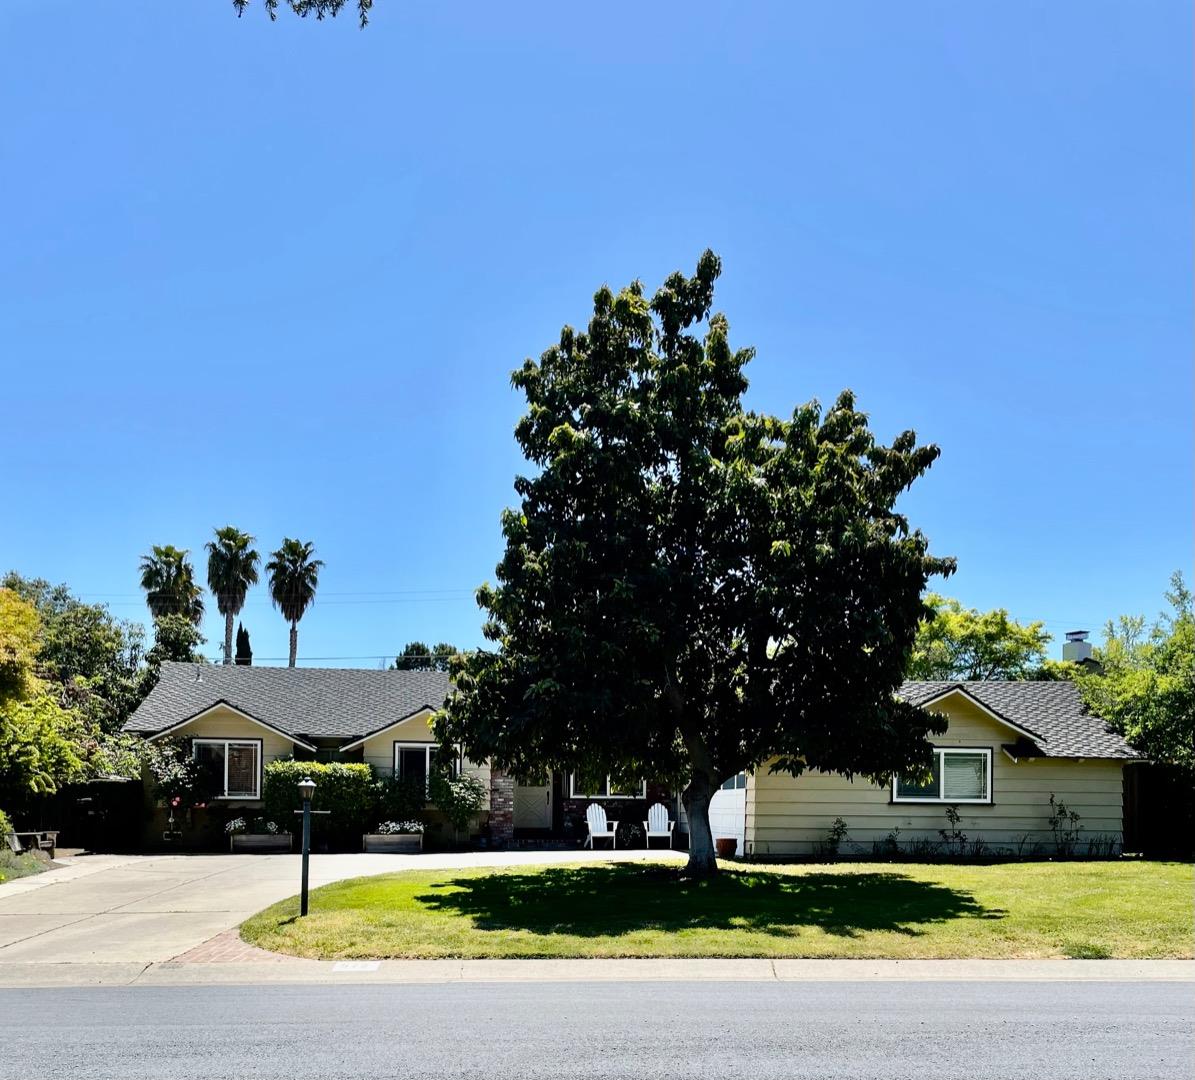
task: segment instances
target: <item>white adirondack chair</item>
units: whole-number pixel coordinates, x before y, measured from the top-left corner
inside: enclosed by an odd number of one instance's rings
[[[650,847],[650,842],[653,837],[667,838],[670,849],[672,845],[672,836],[675,822],[669,819],[667,808],[662,803],[656,803],[648,809],[648,818],[644,823],[646,846]]]
[[[617,840],[616,833],[618,821],[608,822],[604,808],[599,803],[591,803],[587,809],[586,814],[588,829],[588,835],[584,845],[592,849],[596,838],[611,839],[613,848],[617,848]]]

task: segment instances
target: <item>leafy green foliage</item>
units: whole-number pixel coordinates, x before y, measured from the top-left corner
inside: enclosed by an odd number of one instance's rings
[[[11,820],[2,808],[0,810],[0,839],[14,831],[13,825]]]
[[[310,761],[272,761],[265,765],[263,792],[264,814],[286,831],[297,832],[295,812],[302,807],[297,784],[309,776],[316,784],[312,809],[330,811],[330,815],[314,817],[313,822],[314,835],[327,838],[337,846],[359,850],[361,836],[373,825],[376,814],[377,790],[370,765],[358,763],[325,763]]]
[[[294,667],[297,661],[297,624],[309,606],[313,603],[323,562],[313,557],[315,548],[312,543],[284,537],[281,547],[273,553],[267,567],[271,600],[291,625],[289,666]]]
[[[1022,679],[1031,677],[1046,662],[1045,651],[1051,638],[1040,621],[1023,624],[1011,618],[1004,608],[986,612],[965,608],[958,600],[931,593],[925,600],[935,614],[919,627],[908,669],[909,678],[923,680],[955,680]],[[1057,673],[1062,666],[1055,664],[1049,671]]]
[[[145,743],[147,750],[145,760],[149,777],[153,784],[156,797],[173,806],[187,808],[208,803],[223,787],[223,777],[212,763],[197,760],[192,751],[192,740],[183,738],[156,743]]]
[[[426,787],[421,779],[388,776],[375,779],[375,806],[374,815],[378,820],[399,821],[419,820],[423,813],[427,799]]]
[[[224,664],[232,664],[233,621],[244,605],[248,589],[258,581],[259,554],[253,547],[254,537],[231,526],[214,529],[215,539],[205,544],[208,555],[207,579],[209,588],[216,597],[218,610],[225,618]]]
[[[680,781],[691,825],[690,872],[714,870],[708,801],[723,779],[762,764],[795,774],[814,769],[878,778],[927,768],[927,734],[942,722],[894,698],[926,608],[920,597],[930,576],[952,572],[953,561],[930,556],[927,539],[894,509],[897,498],[939,455],[907,431],[886,447],[876,440],[848,391],[826,413],[813,401],[786,420],[743,410],[749,349],[731,350],[727,318],[710,312],[720,260],[706,251],[693,278],[673,273],[650,301],[637,281],[618,293],[598,290],[586,334],[565,326],[556,345],[512,375],[529,406],[514,432],[532,473],[515,479],[521,506],[503,513],[505,549],[496,584],[478,590],[490,647],[454,661],[455,688],[436,725],[438,739],[522,776],[554,769]]]
[[[141,626],[114,618],[104,605],[83,603],[64,585],[52,586],[43,579],[27,579],[12,571],[5,576],[1,584],[35,607],[39,621],[37,667],[40,676],[60,685],[61,697],[109,735],[118,731],[144,695],[141,664],[144,658],[144,632]]]
[[[1088,707],[1115,727],[1135,748],[1152,761],[1176,766],[1195,774],[1195,619],[1191,594],[1180,572],[1174,572],[1166,598],[1171,608],[1147,629],[1144,617],[1128,616],[1107,624],[1103,644],[1097,655],[1103,671],[1078,675],[1079,688]]]
[[[468,828],[470,823],[485,807],[487,794],[485,785],[476,777],[466,774],[455,776],[443,769],[435,769],[429,778],[429,791],[430,801],[444,816],[452,827],[455,835]]]
[[[204,610],[202,591],[196,583],[188,551],[169,545],[153,545],[151,553],[141,558],[141,587],[146,591],[146,602],[155,621],[165,615],[181,615],[197,626],[202,619]]]
[[[159,616],[154,622],[155,643],[146,656],[146,664],[142,679],[143,696],[149,692],[158,680],[162,662],[167,661],[191,663],[207,663],[198,650],[206,640],[195,625],[186,617],[174,614]]]
[[[454,645],[442,642],[436,644],[434,648],[429,648],[424,642],[414,641],[407,644],[391,666],[397,670],[429,670],[446,671],[450,669],[451,661],[458,651]]]

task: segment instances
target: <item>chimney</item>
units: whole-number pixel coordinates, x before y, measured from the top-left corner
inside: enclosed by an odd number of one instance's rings
[[[1074,630],[1066,633],[1063,648],[1063,660],[1078,663],[1084,663],[1093,659],[1093,645],[1087,640],[1089,631],[1083,630]]]

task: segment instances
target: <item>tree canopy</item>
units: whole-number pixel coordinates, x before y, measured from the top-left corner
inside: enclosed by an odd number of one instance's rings
[[[184,616],[196,625],[202,620],[204,609],[202,590],[195,582],[193,568],[189,558],[189,552],[171,545],[153,545],[150,553],[141,558],[141,586],[146,593],[146,602],[154,620],[169,614]]]
[[[918,628],[908,671],[909,678],[925,680],[1002,680],[1049,677],[1060,665],[1047,666],[1046,647],[1052,638],[1040,621],[1019,623],[1003,608],[982,612],[974,608],[965,608],[958,600],[931,593],[925,598],[934,615]]]
[[[222,661],[227,665],[233,662],[233,624],[235,616],[242,610],[249,588],[258,582],[259,553],[253,547],[255,537],[232,526],[226,526],[214,529],[214,540],[205,544],[208,555],[207,579],[209,588],[216,598],[218,611],[225,617],[225,632]]]
[[[810,768],[878,779],[929,768],[927,734],[942,722],[896,698],[920,622],[930,613],[920,598],[931,575],[951,573],[954,561],[929,555],[927,539],[895,509],[896,498],[938,458],[939,450],[905,431],[888,446],[877,442],[848,390],[826,412],[814,401],[796,408],[789,421],[743,409],[751,350],[730,348],[728,319],[710,311],[720,260],[706,251],[693,278],[673,273],[649,301],[638,281],[616,294],[604,286],[596,294],[587,333],[564,327],[558,343],[512,375],[529,406],[514,434],[533,470],[514,481],[521,504],[502,515],[505,549],[495,584],[478,590],[489,646],[454,661],[455,687],[435,726],[440,740],[461,745],[466,755],[527,776],[551,769],[680,782],[690,822],[690,874],[715,871],[708,801],[726,777],[764,765],[796,775]]]
[[[437,643],[433,648],[429,648],[423,641],[408,642],[396,659],[391,668],[401,670],[426,670],[449,671],[452,657],[458,652],[455,646],[444,642]]]
[[[1082,695],[1091,710],[1106,720],[1147,758],[1195,773],[1195,618],[1191,593],[1180,572],[1175,571],[1165,596],[1170,608],[1148,627],[1144,616],[1123,616],[1106,624],[1102,647],[1096,652],[1101,669],[1077,676]]]

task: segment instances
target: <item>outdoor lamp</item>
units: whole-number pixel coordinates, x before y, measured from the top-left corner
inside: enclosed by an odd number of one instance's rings
[[[310,801],[313,797],[316,786],[315,782],[308,777],[297,784],[302,801]]]

